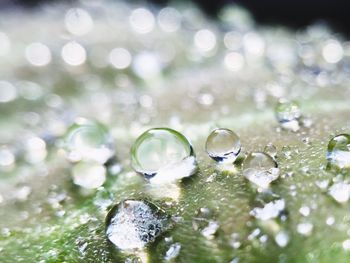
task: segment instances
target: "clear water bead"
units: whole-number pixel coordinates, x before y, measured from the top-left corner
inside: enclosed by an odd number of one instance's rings
[[[332,138],[329,142],[327,152],[327,159],[331,165],[333,165],[339,168],[350,168],[350,135],[348,134],[341,134]]]
[[[228,129],[224,128],[218,128],[211,132],[207,139],[206,144],[206,150],[210,157],[216,161],[220,163],[232,163],[235,161],[241,150],[241,145],[239,137],[232,131]]]
[[[131,149],[131,163],[134,170],[142,174],[149,179],[151,183],[170,183],[193,174],[197,168],[196,160],[192,146],[185,136],[174,130],[167,128],[154,128],[149,130],[148,130],[138,137]]]
[[[108,238],[118,249],[127,250],[140,249],[151,243],[169,227],[169,217],[164,212],[151,203],[145,201],[131,200],[125,200],[112,208],[108,214],[106,220],[106,234]]]
[[[69,128],[65,137],[65,147],[68,151],[68,158],[72,161],[89,160],[95,161],[102,164],[108,161],[114,154],[114,146],[112,138],[107,130],[104,126],[99,123],[90,120],[84,119],[79,119]]]
[[[299,130],[300,127],[299,120],[301,116],[301,111],[298,104],[294,101],[292,101],[280,100],[276,106],[275,110],[275,114],[278,121],[284,129],[295,131]]]
[[[246,158],[243,163],[243,174],[249,181],[253,183],[260,188],[264,189],[268,188],[271,182],[275,180],[279,177],[279,171],[277,163],[271,156],[265,153],[261,152],[251,152]]]

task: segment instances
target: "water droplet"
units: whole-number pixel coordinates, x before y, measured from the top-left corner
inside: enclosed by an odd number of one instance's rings
[[[335,220],[336,219],[332,216],[328,217],[326,220],[326,224],[330,226],[334,224]]]
[[[295,101],[292,101],[280,100],[276,106],[275,111],[276,117],[282,127],[288,130],[296,131],[300,129],[299,119],[301,116],[301,112],[299,106]]]
[[[256,218],[262,220],[267,220],[279,217],[281,214],[285,209],[285,201],[282,199],[277,199],[279,200],[272,201],[265,204],[262,208],[258,207],[255,207],[250,213],[250,215],[254,216]]]
[[[107,162],[114,154],[114,150],[113,141],[109,133],[104,126],[96,122],[85,119],[79,119],[69,128],[65,137],[65,147],[68,151],[68,157],[71,161],[88,160],[97,161],[95,162],[103,163]]]
[[[277,233],[275,237],[275,242],[276,242],[278,246],[283,247],[287,246],[287,245],[289,242],[289,237],[288,233],[284,231],[281,231]]]
[[[342,182],[338,182],[336,183],[335,183],[331,186],[330,187],[328,191],[329,195],[333,197],[336,201],[340,203],[344,203],[348,201],[350,197],[350,186],[348,183]]]
[[[327,159],[331,165],[333,165],[339,168],[350,168],[350,135],[348,134],[341,134],[332,138],[329,142],[327,152]]]
[[[220,163],[232,163],[235,161],[241,150],[241,144],[238,136],[232,131],[228,129],[223,128],[219,128],[211,132],[207,139],[206,144],[206,150],[210,157],[216,161]]]
[[[297,226],[297,232],[302,235],[306,236],[310,236],[312,232],[313,228],[313,224],[306,222],[304,223],[299,223]]]
[[[175,243],[171,245],[167,251],[165,256],[164,259],[165,261],[169,261],[174,259],[179,255],[181,248],[181,244],[179,243]]]
[[[253,183],[260,188],[264,189],[268,188],[271,182],[275,180],[279,177],[279,171],[277,163],[271,156],[265,153],[261,152],[254,152],[249,154],[246,158],[243,163],[243,174],[249,181]]]
[[[271,156],[271,157],[275,158],[277,154],[277,150],[276,146],[275,146],[271,143],[270,143],[266,145],[264,149],[264,152]]]
[[[214,221],[210,220],[208,224],[201,232],[201,234],[205,237],[210,240],[213,239],[216,233],[219,228],[219,225],[217,221]]]
[[[347,239],[343,241],[342,246],[344,250],[349,251],[350,249],[350,239]]]
[[[168,226],[168,216],[166,216],[164,212],[151,203],[145,201],[129,200],[124,200],[109,211],[106,220],[107,229],[106,227],[106,234],[109,240],[119,249],[124,250],[140,249],[144,247],[148,244],[154,242],[156,238],[166,230]]]
[[[310,208],[307,206],[302,206],[299,210],[300,214],[306,217],[309,216],[310,212]]]
[[[165,183],[174,182],[182,178],[192,175],[197,170],[197,165],[194,153],[191,145],[187,138],[177,131],[167,128],[156,128],[145,131],[142,135],[138,137],[131,149],[131,159],[132,167],[138,172],[149,178],[151,183]]]

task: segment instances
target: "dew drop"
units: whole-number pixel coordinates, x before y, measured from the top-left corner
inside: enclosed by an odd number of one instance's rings
[[[166,261],[170,261],[174,259],[179,255],[181,248],[181,244],[179,243],[175,243],[171,245],[167,251],[165,256],[164,259]]]
[[[249,181],[253,183],[260,188],[264,189],[268,188],[271,182],[275,180],[279,177],[279,171],[277,163],[271,156],[265,153],[261,152],[251,152],[246,158],[243,163],[243,174]]]
[[[297,226],[297,232],[302,235],[306,236],[310,236],[313,230],[313,224],[309,223],[310,222],[306,222],[304,223],[299,223]]]
[[[344,203],[348,201],[350,197],[350,185],[344,182],[337,182],[330,187],[328,191],[329,195],[334,198],[334,200],[338,202],[339,203]]]
[[[285,201],[282,199],[277,199],[279,200],[272,201],[265,204],[264,207],[260,208],[261,207],[256,207],[249,213],[253,216],[258,219],[263,220],[267,220],[279,217],[281,214],[285,209]]]
[[[169,227],[169,217],[161,210],[151,203],[145,201],[131,200],[125,200],[112,208],[108,214],[106,220],[106,234],[109,240],[119,249],[124,250],[140,249],[151,243]]]
[[[210,157],[216,161],[220,163],[232,163],[235,161],[241,150],[241,144],[238,136],[232,131],[228,129],[224,128],[219,128],[211,132],[207,139],[206,144],[206,150]]]
[[[88,160],[92,160],[102,164],[106,162],[113,156],[114,150],[113,141],[109,133],[105,127],[99,123],[90,120],[84,119],[79,119],[69,128],[65,137],[65,147],[68,151],[68,158],[72,161]]]
[[[292,101],[280,100],[276,106],[275,110],[275,114],[278,121],[281,125],[284,128],[288,130],[296,131],[300,129],[299,119],[301,116],[301,112],[299,106],[295,101]]]
[[[167,128],[155,128],[148,130],[138,137],[131,149],[131,163],[134,170],[142,174],[147,178],[151,180],[149,181],[156,184],[174,182],[188,176],[192,175],[197,170],[197,164],[193,149],[187,138],[177,131]]]
[[[282,247],[286,247],[289,242],[289,237],[288,233],[284,231],[281,231],[277,233],[275,237],[275,242],[276,242],[278,246]]]
[[[332,138],[329,142],[327,152],[327,159],[330,164],[335,166],[339,168],[350,168],[350,135],[348,134],[341,134]]]
[[[272,157],[275,158],[277,154],[277,150],[276,146],[271,143],[270,143],[266,145],[264,149],[264,152],[268,154]]]

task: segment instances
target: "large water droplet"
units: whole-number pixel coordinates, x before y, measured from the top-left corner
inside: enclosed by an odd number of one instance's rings
[[[292,101],[288,101],[282,100],[276,105],[275,112],[277,120],[278,120],[282,127],[288,130],[296,131],[300,129],[299,119],[301,116],[301,112],[299,106],[296,102]]]
[[[279,171],[277,163],[271,156],[265,153],[261,152],[251,152],[246,158],[243,163],[243,174],[249,181],[253,183],[260,188],[264,189],[268,188],[271,182],[275,180],[279,177]]]
[[[333,165],[339,168],[350,168],[350,135],[348,134],[341,134],[332,138],[329,142],[327,152],[327,159],[331,165]]]
[[[148,244],[154,242],[156,238],[168,228],[169,224],[169,217],[161,210],[154,205],[146,201],[130,200],[125,200],[120,203],[111,209],[106,218],[106,234],[109,240],[119,249],[124,250],[140,249],[144,247]]]
[[[131,163],[133,168],[138,172],[149,178],[151,183],[169,183],[191,175],[196,171],[197,167],[196,159],[191,145],[187,138],[177,131],[167,128],[155,128],[147,131],[137,138],[131,150]]]
[[[241,144],[238,136],[232,131],[228,129],[223,128],[219,128],[211,132],[207,139],[206,144],[206,150],[210,157],[216,161],[220,163],[233,163],[239,154],[241,150]]]
[[[72,161],[88,160],[92,160],[100,163],[104,163],[111,158],[114,154],[114,150],[113,141],[109,133],[105,127],[99,123],[85,119],[79,119],[69,128],[65,138],[65,146],[68,151],[68,158]]]

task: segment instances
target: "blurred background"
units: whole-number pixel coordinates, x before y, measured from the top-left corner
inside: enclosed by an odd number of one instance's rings
[[[145,4],[152,3],[162,6],[174,3],[182,3],[191,2],[196,4],[207,14],[215,18],[224,6],[230,4],[238,4],[249,10],[253,15],[257,22],[269,25],[280,24],[295,28],[300,28],[311,24],[315,22],[325,21],[337,32],[342,32],[350,37],[349,1],[345,0],[288,0],[284,1],[276,0],[265,0],[261,1],[251,0],[198,0],[186,1],[180,0],[176,1],[162,0],[138,1],[133,0],[129,3]],[[0,0],[0,9],[7,8],[32,8],[44,3],[74,3],[80,1],[70,0]]]

